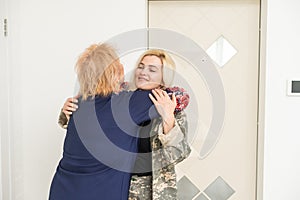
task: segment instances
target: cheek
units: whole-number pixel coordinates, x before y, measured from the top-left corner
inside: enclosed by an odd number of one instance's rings
[[[138,69],[137,71],[136,69],[134,72],[134,79],[136,79],[138,77],[139,73]]]
[[[152,75],[152,80],[158,83],[161,83],[162,81],[162,74],[160,73],[156,73]]]

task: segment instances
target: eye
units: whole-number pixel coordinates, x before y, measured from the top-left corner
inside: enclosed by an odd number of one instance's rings
[[[157,72],[158,68],[157,66],[153,65],[149,65],[149,71],[152,72]]]
[[[145,65],[144,67],[144,64],[140,63],[137,68],[140,69],[144,69]]]

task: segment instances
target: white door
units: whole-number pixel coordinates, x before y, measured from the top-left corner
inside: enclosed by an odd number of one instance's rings
[[[209,55],[212,60],[213,64],[206,67],[214,67],[222,83],[224,94],[224,118],[222,128],[215,131],[210,131],[212,122],[217,112],[213,102],[214,98],[205,74],[200,71],[181,55],[171,52],[177,62],[177,77],[181,77],[174,81],[179,86],[184,85],[192,96],[190,104],[187,110],[190,125],[189,140],[193,148],[192,155],[186,160],[177,166],[179,194],[180,199],[215,200],[256,200],[257,132],[258,92],[259,50],[259,16],[260,4],[259,0],[249,0],[245,1],[235,0],[226,0],[204,1],[149,1],[148,27],[153,28],[165,29],[179,33],[192,40]]]

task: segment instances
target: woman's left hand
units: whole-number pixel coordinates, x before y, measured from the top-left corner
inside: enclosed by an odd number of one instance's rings
[[[155,106],[158,112],[162,118],[164,123],[163,122],[164,129],[164,133],[168,133],[174,126],[175,122],[174,112],[177,102],[176,104],[176,99],[174,93],[172,95],[170,99],[170,96],[163,90],[159,89],[156,89],[152,90],[153,95],[149,94],[150,99],[151,99]]]

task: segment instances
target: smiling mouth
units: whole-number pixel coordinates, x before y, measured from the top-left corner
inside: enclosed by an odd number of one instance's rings
[[[147,79],[142,77],[138,77],[138,80],[145,81],[149,81]]]

